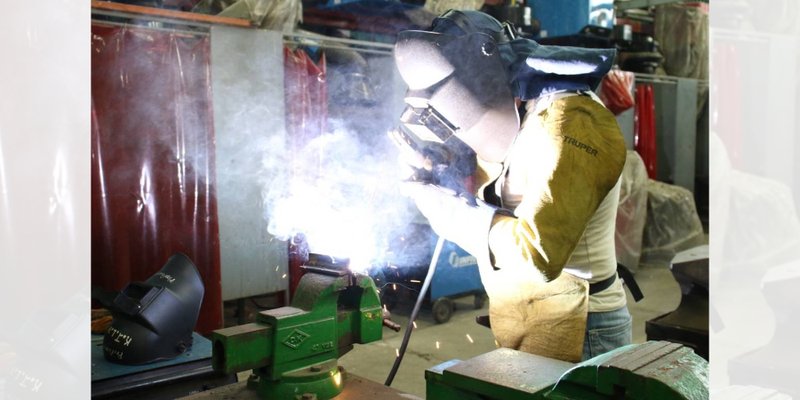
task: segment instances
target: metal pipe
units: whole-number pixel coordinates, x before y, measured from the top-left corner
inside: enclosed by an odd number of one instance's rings
[[[639,73],[635,73],[636,82],[649,83],[677,84],[679,79],[693,79],[697,81],[699,86],[708,86],[708,81],[692,78],[683,78],[674,76],[664,75],[658,75]]]
[[[182,16],[173,18],[168,15],[147,14],[142,12],[136,13],[127,11],[123,8],[117,8],[95,7],[93,1],[92,15],[110,17],[138,21],[168,24],[175,26],[175,29],[148,24],[135,24],[128,22],[93,19],[93,23],[124,27],[131,27],[173,32],[192,35],[203,36],[208,35],[211,27],[219,24],[232,25],[224,21],[218,23],[213,20],[197,19],[188,19]],[[297,31],[283,34],[283,44],[292,44],[334,49],[341,49],[381,55],[392,55],[394,44],[371,42],[353,39],[330,37],[304,31]],[[193,30],[181,30],[180,26],[196,29]],[[145,9],[151,9],[148,7],[137,7]],[[193,14],[176,12],[180,14]]]
[[[393,50],[394,46],[393,44],[375,42],[371,42],[353,39],[330,37],[301,30],[290,33],[284,33],[284,38],[290,38],[292,37],[319,40],[325,42],[331,42],[345,44],[349,44],[358,46],[371,47],[377,49],[384,49],[389,51]]]
[[[384,50],[376,50],[370,49],[356,48],[344,45],[336,45],[329,43],[312,43],[289,40],[284,39],[284,44],[290,44],[312,46],[316,46],[320,47],[324,49],[338,49],[354,51],[361,53],[366,53],[382,55],[389,55],[393,54]]]
[[[99,20],[93,20],[92,24],[100,26],[111,26],[127,28],[146,29],[155,31],[172,33],[189,36],[201,36],[199,37],[209,36],[210,32],[206,31],[191,31],[172,28],[168,28],[150,25],[141,25],[122,22]]]
[[[615,9],[620,10],[635,9],[646,8],[659,5],[673,3],[678,2],[675,0],[625,0],[619,1],[619,0],[614,2]]]
[[[252,25],[249,20],[238,18],[225,17],[157,8],[118,3],[103,1],[93,0],[91,4],[92,9],[92,13],[100,15],[121,16],[128,18],[140,18],[143,16],[148,19],[165,21],[180,21],[187,25],[204,26],[211,26],[212,24],[248,27]]]

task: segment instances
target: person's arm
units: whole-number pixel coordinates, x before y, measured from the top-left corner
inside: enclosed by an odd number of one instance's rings
[[[613,116],[586,96],[573,96],[556,102],[540,115],[541,127],[537,137],[527,143],[530,148],[530,156],[510,168],[528,168],[522,192],[522,202],[515,208],[513,216],[495,215],[489,233],[489,246],[495,268],[534,267],[541,272],[543,280],[549,281],[558,277],[583,234],[585,227],[606,195],[615,185],[625,161],[625,145]]]
[[[516,216],[495,215],[489,234],[489,246],[494,266],[498,268],[533,267],[540,272],[544,281],[549,281],[558,277],[581,237],[586,225],[591,218],[599,202],[593,199],[594,195],[590,193],[594,189],[588,189],[563,191],[568,197],[553,196],[558,200],[545,199],[535,210],[517,208]]]

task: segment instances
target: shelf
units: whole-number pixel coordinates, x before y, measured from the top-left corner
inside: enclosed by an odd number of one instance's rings
[[[683,2],[678,0],[616,0],[614,6],[617,11],[621,11],[631,9],[647,8],[653,6],[665,4]],[[708,3],[708,0],[701,2]]]

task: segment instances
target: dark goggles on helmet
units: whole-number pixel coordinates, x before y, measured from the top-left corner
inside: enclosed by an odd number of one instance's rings
[[[411,131],[410,126],[416,126],[425,127],[424,132],[417,129],[411,133],[423,140],[443,143],[455,134],[457,128],[447,119],[435,109],[430,106],[423,108],[419,108],[411,106],[407,106],[400,118],[403,127],[407,130]],[[425,134],[426,130],[429,134]]]

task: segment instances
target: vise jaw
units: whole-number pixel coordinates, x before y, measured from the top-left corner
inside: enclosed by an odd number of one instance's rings
[[[253,373],[248,381],[248,386],[256,390],[260,398],[283,399],[304,398],[329,399],[339,394],[343,387],[343,371],[337,364],[337,359],[351,349],[355,343],[368,343],[382,339],[383,311],[375,285],[370,277],[352,272],[344,268],[331,268],[327,266],[311,266],[302,277],[290,306],[260,312],[255,323],[221,329],[213,332],[211,338],[213,343],[212,362],[215,370],[231,373],[253,369]]]

